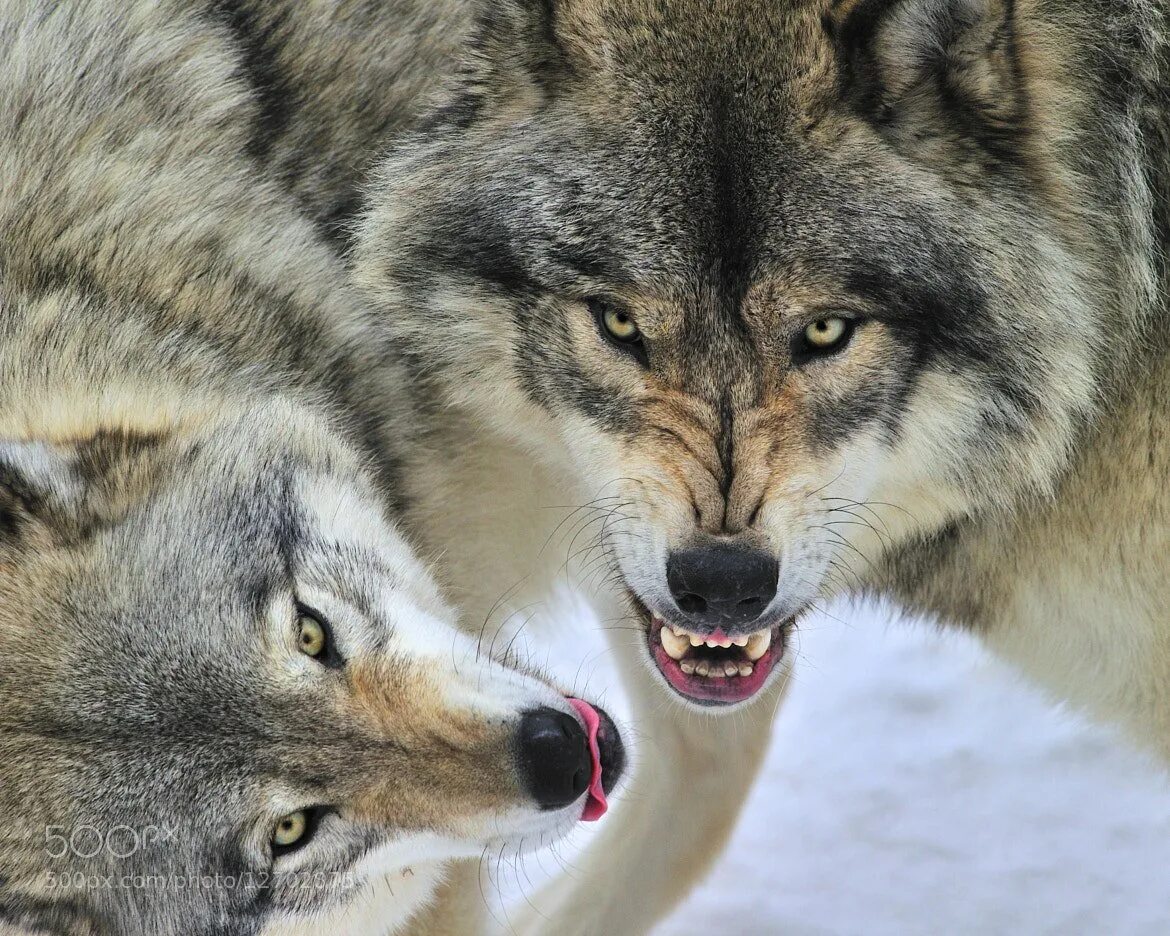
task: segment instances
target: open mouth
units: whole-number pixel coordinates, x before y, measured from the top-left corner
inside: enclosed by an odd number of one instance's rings
[[[707,635],[698,635],[651,614],[648,638],[651,654],[657,666],[673,689],[691,701],[706,705],[730,705],[746,701],[762,689],[778,662],[783,658],[787,634],[795,624],[795,618],[790,618],[777,625],[746,634],[728,635],[719,630]]]

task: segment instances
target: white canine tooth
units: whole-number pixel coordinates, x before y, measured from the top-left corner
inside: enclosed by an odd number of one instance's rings
[[[726,676],[730,677],[737,676],[739,672],[739,664],[735,662],[727,661],[723,665]]]
[[[703,638],[693,635],[688,635],[690,644],[693,647],[697,647],[702,646],[704,642]]]
[[[662,627],[659,632],[661,644],[668,655],[675,660],[681,660],[685,655],[689,646],[688,641],[684,638],[677,637],[672,631],[665,627]]]
[[[745,654],[749,660],[753,663],[763,657],[770,647],[771,639],[771,629],[763,632],[751,635],[745,648]]]
[[[695,666],[695,671],[700,675],[706,677],[709,675],[710,669],[710,663],[706,660],[699,660]]]
[[[696,661],[689,659],[685,659],[680,662],[680,667],[683,672],[688,675],[694,675],[696,668]]]
[[[733,641],[734,645],[741,648],[746,646],[749,640],[749,636],[743,636],[738,638]]]
[[[670,627],[676,637],[683,638],[688,638],[688,634],[683,628],[679,627]]]
[[[750,676],[754,669],[751,663],[745,663],[740,663],[738,667],[738,674],[742,677]]]

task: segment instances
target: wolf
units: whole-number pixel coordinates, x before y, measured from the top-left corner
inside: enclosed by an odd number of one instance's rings
[[[563,934],[646,933],[718,854],[759,765],[792,663],[802,613],[838,595],[879,597],[947,626],[969,629],[1054,695],[1119,722],[1163,755],[1170,755],[1170,315],[1167,304],[1170,197],[1170,24],[1163,0],[501,0],[470,4],[472,27],[442,89],[374,167],[350,262],[423,397],[429,441],[406,473],[405,525],[443,559],[447,594],[473,620],[491,613],[478,582],[548,583],[562,558],[544,548],[557,517],[548,505],[577,505],[612,573],[604,615],[643,739],[624,821],[601,832],[573,880],[558,881],[520,929]]]
[[[608,716],[467,634],[401,525],[401,471],[418,422],[408,382],[368,337],[369,314],[309,212],[256,155],[264,141],[262,96],[248,76],[239,23],[222,4],[147,0],[11,0],[0,11],[0,657],[0,927],[5,936],[306,936],[313,933],[469,933],[480,882],[450,861],[547,843],[599,812],[621,771],[621,738]]]

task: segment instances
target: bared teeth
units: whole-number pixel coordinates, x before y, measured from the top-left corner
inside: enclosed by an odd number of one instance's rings
[[[664,649],[669,656],[676,661],[681,660],[685,656],[690,645],[689,641],[684,637],[679,637],[670,629],[664,626],[660,630],[659,634],[661,643]]]
[[[695,635],[685,629],[663,623],[659,630],[659,639],[666,654],[677,663],[684,674],[713,679],[751,676],[754,671],[754,665],[768,653],[772,642],[772,630],[767,630],[745,636],[715,640]],[[731,653],[732,659],[726,659],[716,655],[714,659],[696,655],[690,655],[692,648],[701,648],[730,650],[733,646],[742,653]]]
[[[771,629],[750,636],[745,647],[745,654],[749,661],[754,663],[763,657],[767,652],[770,646],[772,637]]]

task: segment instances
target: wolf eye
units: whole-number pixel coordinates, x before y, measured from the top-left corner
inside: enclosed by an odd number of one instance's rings
[[[272,836],[272,842],[275,847],[286,848],[298,844],[304,838],[308,828],[308,817],[306,811],[297,811],[281,818],[277,823]]]
[[[840,317],[832,317],[818,320],[807,327],[804,334],[806,340],[811,347],[821,350],[829,350],[837,346],[847,335],[849,328],[848,321]]]
[[[794,350],[796,359],[806,359],[816,356],[832,353],[844,347],[852,335],[856,325],[855,320],[839,316],[829,316],[810,323],[803,331]]]
[[[322,616],[298,605],[296,623],[296,639],[298,650],[303,654],[328,667],[340,667],[343,662],[335,648],[330,627]]]
[[[626,310],[609,306],[604,309],[602,316],[603,326],[610,336],[620,342],[627,343],[639,340],[642,335],[632,315]]]
[[[594,299],[589,304],[602,334],[610,344],[630,354],[645,365],[647,358],[643,336],[632,313],[618,305],[604,300]]]
[[[279,819],[273,828],[271,839],[272,854],[277,857],[300,849],[309,843],[319,823],[321,809],[306,809],[287,814]]]
[[[298,645],[301,652],[308,656],[316,658],[322,655],[328,648],[328,637],[322,624],[314,618],[306,614],[301,614],[298,619]]]

